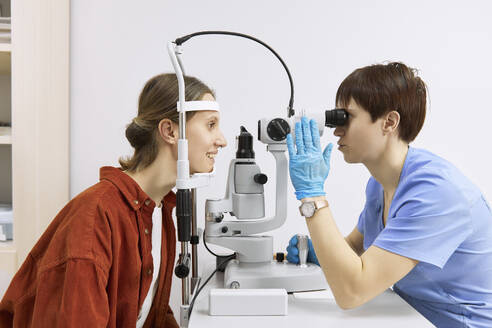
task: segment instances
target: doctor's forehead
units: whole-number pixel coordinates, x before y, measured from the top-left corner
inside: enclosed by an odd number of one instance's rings
[[[336,104],[336,108],[343,109],[353,109],[355,105],[356,107],[357,105],[357,103],[352,99],[354,98],[350,98],[348,102],[341,100],[339,100]]]
[[[350,113],[353,113],[357,111],[357,107],[356,109],[355,107],[350,105],[350,104],[345,105],[345,106],[338,104],[337,104],[336,108],[339,109],[343,109]]]
[[[354,113],[363,110],[363,109],[355,100],[351,99],[349,103],[344,106],[346,107],[341,107],[347,110],[350,114],[351,112]]]

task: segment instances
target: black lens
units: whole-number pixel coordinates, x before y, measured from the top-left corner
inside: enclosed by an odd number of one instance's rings
[[[248,132],[244,126],[240,126],[240,134],[238,137],[238,148],[236,154],[236,158],[255,158],[255,154],[253,148],[253,139],[252,135]]]
[[[348,118],[348,114],[345,109],[337,108],[338,109],[328,110],[325,113],[325,126],[330,128],[334,128],[338,126],[342,126],[346,124]]]

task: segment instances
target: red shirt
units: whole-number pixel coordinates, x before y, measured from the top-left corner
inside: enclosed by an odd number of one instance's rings
[[[104,167],[100,169],[100,182],[78,195],[61,210],[35,245],[14,277],[0,304],[0,327],[135,327],[142,304],[149,290],[153,273],[153,259],[151,253],[152,214],[155,204],[134,180],[117,168]],[[169,306],[170,291],[174,265],[176,238],[171,212],[176,202],[175,194],[171,191],[163,199],[161,263],[157,291],[144,327],[179,327]]]

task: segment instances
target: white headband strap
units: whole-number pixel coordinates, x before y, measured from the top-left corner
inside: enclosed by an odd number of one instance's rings
[[[191,111],[198,111],[207,110],[216,111],[220,112],[220,107],[218,102],[214,101],[188,101],[184,102],[182,110],[186,112]],[[179,101],[177,104],[178,111],[180,111]]]

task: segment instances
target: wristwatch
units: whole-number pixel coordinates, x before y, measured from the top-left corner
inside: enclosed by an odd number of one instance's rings
[[[307,218],[311,218],[315,213],[316,211],[329,205],[327,200],[319,200],[315,201],[309,201],[303,202],[299,208],[300,212],[301,215]]]

